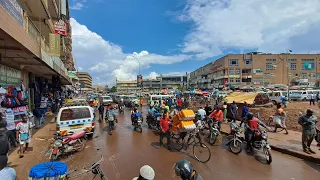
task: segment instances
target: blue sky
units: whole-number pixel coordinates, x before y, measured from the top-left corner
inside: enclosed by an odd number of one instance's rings
[[[95,84],[113,84],[116,78],[120,80],[135,79],[138,72],[140,61],[141,73],[146,77],[154,78],[158,74],[190,72],[228,53],[237,53],[258,50],[266,52],[286,52],[286,49],[293,48],[295,52],[303,52],[311,48],[298,46],[303,41],[305,45],[307,41],[315,31],[304,31],[313,24],[317,24],[313,27],[316,31],[319,27],[319,17],[312,17],[320,8],[314,8],[308,12],[297,15],[292,9],[302,6],[311,7],[320,7],[319,1],[312,0],[302,3],[298,0],[291,0],[291,4],[284,7],[282,3],[290,0],[284,0],[266,3],[261,0],[170,0],[70,0],[73,34],[73,54],[76,60],[78,70],[87,71],[92,74]],[[247,7],[247,11],[243,12],[243,6]],[[282,12],[286,12],[286,18]]]

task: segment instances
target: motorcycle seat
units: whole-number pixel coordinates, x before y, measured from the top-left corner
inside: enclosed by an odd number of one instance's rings
[[[66,137],[69,139],[74,140],[79,138],[85,135],[85,131],[80,131],[82,132],[75,133],[70,136]]]

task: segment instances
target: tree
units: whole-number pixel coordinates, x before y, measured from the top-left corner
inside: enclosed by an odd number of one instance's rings
[[[116,86],[111,86],[113,87],[109,89],[109,92],[113,93],[111,92],[116,92],[117,90]]]

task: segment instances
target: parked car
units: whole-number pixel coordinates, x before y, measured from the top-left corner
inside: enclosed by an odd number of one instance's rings
[[[109,96],[101,96],[100,101],[103,105],[105,105],[109,104],[113,102],[112,98]]]

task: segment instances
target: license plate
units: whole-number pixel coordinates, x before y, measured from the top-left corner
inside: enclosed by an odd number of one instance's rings
[[[84,127],[82,125],[79,125],[75,126],[70,126],[71,129],[78,129]]]

